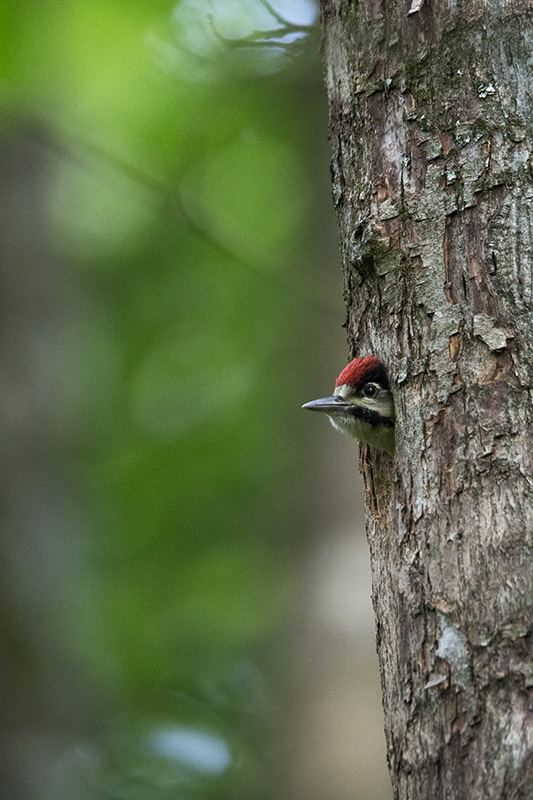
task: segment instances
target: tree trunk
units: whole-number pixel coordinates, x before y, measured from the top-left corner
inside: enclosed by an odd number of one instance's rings
[[[345,276],[349,339],[354,354],[376,353],[388,366],[397,409],[395,458],[363,447],[362,464],[367,496],[367,516],[389,764],[395,797],[410,800],[533,799],[533,665],[531,649],[533,606],[533,442],[532,417],[533,335],[533,13],[531,0],[411,0],[322,0],[326,78],[330,104],[334,198],[338,214]]]

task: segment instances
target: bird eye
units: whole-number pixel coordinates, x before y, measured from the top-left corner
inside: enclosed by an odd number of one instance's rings
[[[367,397],[371,397],[375,396],[376,392],[376,387],[370,384],[363,388],[363,394]]]

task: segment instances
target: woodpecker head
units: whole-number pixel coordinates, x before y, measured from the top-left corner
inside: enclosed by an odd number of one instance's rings
[[[334,427],[355,437],[372,446],[390,453],[394,453],[394,429],[395,415],[393,398],[384,366],[376,356],[369,356],[354,359],[342,371],[337,379],[333,395],[306,403],[303,408],[324,412],[329,416]]]

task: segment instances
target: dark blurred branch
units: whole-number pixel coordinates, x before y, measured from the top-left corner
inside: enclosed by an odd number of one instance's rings
[[[231,38],[223,36],[218,30],[215,23],[213,14],[208,14],[207,17],[211,31],[215,38],[225,46],[230,48],[251,47],[278,47],[283,46],[283,39],[290,34],[301,34],[304,36],[311,33],[315,28],[315,26],[295,25],[289,22],[284,18],[265,0],[261,0],[261,4],[265,7],[271,16],[279,23],[279,27],[272,29],[257,29],[252,31],[247,35],[236,38]],[[290,55],[288,47],[286,52]],[[291,46],[295,43],[291,41]]]
[[[179,178],[173,183],[167,183],[129,163],[116,154],[96,144],[78,136],[73,143],[68,142],[65,134],[56,131],[54,137],[45,141],[46,146],[62,157],[82,165],[85,161],[82,151],[97,158],[100,163],[131,179],[137,186],[147,190],[158,198],[167,211],[174,217],[183,219],[192,231],[233,262],[235,266],[250,271],[276,291],[290,292],[320,311],[339,316],[339,306],[337,298],[333,296],[319,269],[311,270],[309,264],[303,264],[300,272],[273,272],[269,269],[250,261],[212,234],[211,230],[194,216],[183,201],[179,191]]]

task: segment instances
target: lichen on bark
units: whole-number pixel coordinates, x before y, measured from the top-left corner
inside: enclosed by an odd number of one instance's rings
[[[394,389],[397,414],[397,451],[394,459],[364,448],[361,463],[367,495],[367,516],[389,764],[396,798],[498,799],[533,797],[532,632],[533,608],[533,407],[533,93],[533,6],[525,0],[473,0],[413,3],[396,0],[322,0],[323,48],[329,102],[334,204],[338,214],[351,354],[375,353],[387,364]]]

